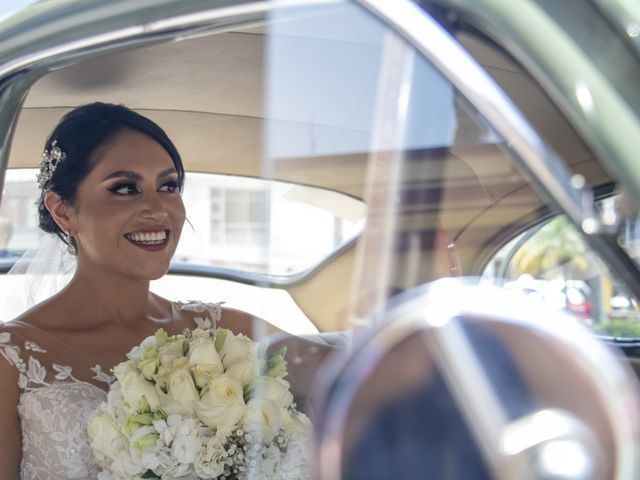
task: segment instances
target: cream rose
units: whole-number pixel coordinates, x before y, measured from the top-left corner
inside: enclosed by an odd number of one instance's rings
[[[159,395],[154,385],[145,379],[145,377],[134,369],[133,371],[126,373],[120,382],[122,395],[129,412],[134,411],[140,408],[140,399],[144,395],[152,411],[155,411],[160,405]]]
[[[196,413],[199,419],[205,424],[211,428],[226,427],[232,427],[236,425],[242,417],[245,407],[242,385],[236,380],[230,377],[225,374],[221,374],[211,379],[199,402],[196,403]]]
[[[225,368],[228,368],[234,364],[257,356],[256,345],[252,340],[245,336],[240,334],[238,335],[228,334],[219,352],[223,364]]]
[[[287,408],[293,401],[293,396],[289,390],[290,386],[288,382],[280,378],[276,378],[268,376],[260,376],[252,383],[252,394],[254,398],[266,398],[272,400],[281,408]]]
[[[160,365],[157,370],[157,372],[153,375],[153,379],[156,383],[159,388],[166,392],[167,388],[167,383],[169,378],[174,372],[178,370],[185,369],[188,367],[188,359],[185,357],[180,357],[175,359],[168,365]]]
[[[114,375],[121,384],[125,376],[131,373],[137,373],[137,370],[133,361],[126,361],[118,364],[112,370]]]
[[[91,440],[91,445],[94,450],[101,453],[106,458],[113,458],[127,448],[127,441],[125,436],[119,432],[110,415],[106,413],[102,413],[93,417],[90,422],[88,428],[88,433]]]
[[[228,367],[225,373],[231,377],[239,381],[243,387],[251,384],[259,374],[259,363],[257,358],[254,356],[235,363]]]
[[[211,331],[206,329],[196,328],[196,329],[192,331],[192,338],[208,338],[213,340],[212,336]]]
[[[263,440],[270,441],[283,425],[283,416],[281,410],[274,401],[266,398],[253,398],[247,403],[243,419],[243,424],[246,429],[251,432],[255,432],[259,434]]]
[[[174,412],[185,415],[192,414],[194,410],[195,402],[199,399],[199,395],[189,371],[185,369],[181,369],[172,373],[169,377],[167,383],[167,396],[179,404],[179,412]]]
[[[166,392],[167,387],[168,377],[176,370],[169,366],[160,366],[157,371],[153,378],[157,386]]]
[[[209,338],[196,338],[191,340],[189,347],[189,365],[205,365],[219,367],[219,373],[223,373],[223,366],[219,355],[215,348],[214,342]]]
[[[178,335],[175,340],[170,341],[163,345],[159,350],[159,357],[160,365],[167,366],[165,365],[170,365],[177,359],[184,356],[184,347],[185,339],[183,335]]]
[[[207,365],[197,365],[193,367],[192,366],[192,370],[196,386],[200,389],[204,388],[208,384],[212,378],[222,373],[221,369],[222,367]]]

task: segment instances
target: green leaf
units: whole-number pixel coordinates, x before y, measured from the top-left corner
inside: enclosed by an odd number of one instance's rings
[[[216,351],[220,351],[225,342],[228,335],[230,333],[228,329],[217,329],[216,331],[215,340],[214,344],[215,344]]]
[[[161,409],[157,409],[153,414],[153,420],[165,420],[167,419],[167,415],[165,411]]]
[[[164,329],[158,329],[155,333],[155,337],[157,344],[158,348],[159,347],[163,345],[168,341],[169,337],[167,333]]]
[[[147,347],[143,350],[141,358],[143,360],[147,360],[154,359],[158,357],[158,352],[157,348],[153,347]]]
[[[146,413],[144,414],[134,415],[130,417],[126,420],[123,428],[127,435],[131,437],[140,427],[145,426],[151,425],[153,421],[153,415],[150,413]]]
[[[145,395],[142,395],[140,399],[139,400],[139,406],[138,411],[141,413],[147,413],[151,412],[151,410],[150,405]]]
[[[243,398],[245,402],[245,403],[249,402],[253,396],[254,390],[254,389],[252,384],[248,384],[243,387]]]
[[[287,375],[287,363],[285,359],[287,351],[287,346],[283,346],[278,350],[271,354],[266,363],[264,369],[263,374],[269,376],[282,378]]]
[[[159,437],[159,433],[149,433],[133,443],[133,447],[141,451],[151,446],[155,445]]]

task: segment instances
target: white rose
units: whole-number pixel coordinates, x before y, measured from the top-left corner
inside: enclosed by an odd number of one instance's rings
[[[190,341],[189,350],[189,365],[206,365],[218,367],[221,374],[223,371],[223,366],[219,355],[215,348],[215,345],[212,339],[208,338],[195,338]]]
[[[127,448],[127,441],[125,436],[119,432],[111,417],[107,414],[103,413],[93,417],[90,421],[88,428],[88,433],[91,440],[91,445],[95,452],[100,452],[105,458],[110,459]]]
[[[158,387],[159,388],[166,392],[167,388],[167,383],[170,376],[177,370],[184,369],[188,367],[188,359],[185,357],[178,357],[173,360],[169,365],[160,365],[157,370],[157,372],[153,375],[153,379]]]
[[[143,375],[134,370],[134,371],[126,373],[120,382],[122,395],[129,412],[138,410],[140,407],[140,400],[144,394],[151,410],[154,411],[160,406],[160,401],[158,393],[155,387],[151,382],[147,381]]]
[[[140,346],[143,350],[149,348],[157,348],[158,346],[156,335],[152,335],[147,337],[140,343]]]
[[[175,370],[173,367],[167,366],[160,366],[157,370],[153,377],[153,381],[155,382],[158,387],[166,391],[167,387],[167,383],[170,376]]]
[[[274,401],[264,398],[253,398],[247,403],[243,419],[243,426],[249,431],[258,433],[264,441],[270,441],[274,436],[283,424],[283,416],[281,410]]]
[[[212,339],[213,342],[211,331],[207,329],[197,328],[196,329],[192,331],[192,338],[207,338]]]
[[[196,412],[199,419],[210,428],[229,427],[236,425],[243,415],[245,407],[242,385],[236,380],[224,374],[212,378],[202,398],[196,405]]]
[[[179,404],[179,410],[172,409],[174,413],[179,413],[183,415],[192,414],[194,410],[195,402],[199,399],[199,395],[189,371],[185,369],[181,369],[172,373],[167,380],[167,396]]]
[[[239,381],[243,387],[252,383],[260,373],[260,369],[258,359],[254,356],[235,363],[228,367],[225,373],[231,377]]]
[[[236,363],[257,356],[256,350],[257,350],[255,342],[243,335],[234,335],[229,332],[220,350],[220,356],[225,369]]]
[[[265,376],[260,376],[253,382],[252,389],[254,398],[266,398],[272,400],[281,408],[287,408],[293,401],[293,396],[289,389],[290,386],[288,382],[280,378]]]
[[[184,345],[185,339],[183,335],[178,335],[175,340],[173,340],[163,345],[159,350],[159,355],[160,365],[169,365],[173,364],[174,360],[178,359],[184,356]]]
[[[112,370],[114,375],[121,384],[124,378],[124,377],[130,373],[136,373],[137,370],[134,361],[126,361],[118,364]]]
[[[193,375],[197,387],[200,389],[204,388],[210,381],[214,377],[222,373],[221,367],[209,365],[197,365],[192,368]]]

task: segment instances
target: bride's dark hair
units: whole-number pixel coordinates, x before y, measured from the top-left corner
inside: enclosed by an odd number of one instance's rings
[[[101,147],[105,145],[118,133],[126,129],[132,129],[147,135],[159,143],[170,155],[178,174],[178,181],[181,191],[184,183],[184,169],[180,155],[172,142],[162,128],[149,119],[122,105],[97,102],[78,107],[66,114],[55,128],[45,143],[45,150],[49,151],[52,147],[53,141],[66,155],[65,160],[59,163],[47,185],[45,191],[52,191],[71,204],[75,202],[78,186],[96,165],[98,158],[94,153]],[[63,242],[68,243],[67,236],[57,224],[44,204],[44,191],[38,203],[39,227],[46,232],[56,234]]]

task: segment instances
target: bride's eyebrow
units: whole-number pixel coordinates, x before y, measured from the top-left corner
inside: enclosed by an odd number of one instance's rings
[[[158,173],[157,178],[158,179],[160,179],[168,176],[173,174],[177,174],[178,173],[175,167],[170,167]]]
[[[101,180],[104,181],[115,178],[125,178],[130,179],[135,181],[139,181],[143,179],[143,176],[137,172],[125,170],[119,170],[110,173]],[[172,174],[177,174],[177,170],[173,167],[171,167],[161,171],[157,175],[158,180]]]
[[[121,178],[121,177],[137,181],[140,181],[143,177],[139,173],[132,171],[123,170],[119,170],[110,173],[101,180],[104,181],[115,178]]]

